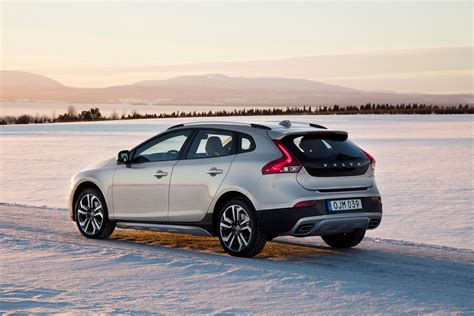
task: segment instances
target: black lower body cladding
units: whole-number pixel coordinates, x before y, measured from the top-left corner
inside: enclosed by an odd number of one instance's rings
[[[289,232],[301,218],[327,215],[332,214],[328,211],[327,204],[327,200],[317,200],[315,204],[311,206],[305,207],[274,209],[262,210],[258,211],[259,220],[265,233],[269,236],[274,236]],[[382,203],[380,197],[366,197],[360,198],[362,201],[363,209],[355,211],[338,211],[336,214],[368,212],[375,212],[382,213]]]

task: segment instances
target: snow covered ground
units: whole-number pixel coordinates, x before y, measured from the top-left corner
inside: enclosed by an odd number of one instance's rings
[[[464,248],[474,250],[474,196],[473,173],[474,157],[473,116],[467,115],[450,116],[423,115],[391,116],[360,115],[356,116],[306,116],[284,117],[297,121],[308,121],[322,124],[331,128],[348,130],[350,138],[377,158],[376,179],[383,196],[384,216],[382,224],[377,230],[368,232],[368,236]],[[172,125],[197,119],[149,120],[15,126],[0,126],[1,165],[0,192],[0,202],[65,208],[70,176],[92,163],[115,156],[122,149],[128,149]],[[259,121],[284,119],[281,117],[245,117],[230,119]],[[226,118],[213,118],[220,121]]]
[[[282,241],[269,243],[263,254],[254,259],[241,259],[224,255],[215,239],[179,235],[117,230],[110,240],[89,240],[82,237],[63,210],[9,205],[2,204],[0,208],[0,313],[19,312],[50,313],[54,312],[159,313],[170,314],[183,313],[224,315],[250,313],[290,315],[295,313],[312,314],[435,313],[442,314],[463,312],[467,314],[474,312],[474,251],[373,239],[369,239],[356,248],[344,251],[328,249],[315,236],[309,245],[297,245],[308,240],[287,238]]]
[[[309,121],[348,131],[351,138],[377,158],[376,178],[384,200],[384,218],[380,228],[367,234],[367,238],[355,249],[343,251],[329,249],[316,237],[302,239],[282,238],[268,244],[262,255],[254,259],[239,259],[224,255],[216,239],[118,229],[110,240],[98,241],[83,238],[66,215],[66,195],[71,175],[91,163],[114,156],[120,149],[127,149],[171,125],[190,120],[177,119],[15,126],[1,126],[0,202],[0,312],[103,312],[231,314],[244,313],[290,314],[295,313],[363,314],[368,313],[474,313],[474,257],[473,116],[360,116],[289,117],[298,121]],[[240,118],[255,121],[284,119],[280,117]]]

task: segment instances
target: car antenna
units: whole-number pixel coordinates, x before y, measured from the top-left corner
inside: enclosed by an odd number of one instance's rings
[[[283,126],[284,127],[288,128],[292,126],[291,122],[288,120],[284,120],[280,122],[279,121],[279,125]]]

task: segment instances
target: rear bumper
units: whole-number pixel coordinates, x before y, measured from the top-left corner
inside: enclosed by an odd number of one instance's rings
[[[262,210],[258,211],[259,222],[262,228],[269,236],[288,235],[297,236],[326,235],[352,231],[355,229],[374,229],[379,226],[382,218],[382,204],[379,197],[369,197],[367,198],[362,198],[363,209],[356,211],[330,212],[327,208],[327,200],[318,200],[315,205],[309,207]]]
[[[336,214],[316,216],[314,217],[306,217],[299,220],[287,234],[295,236],[326,235],[335,234],[345,232],[349,232],[358,229],[374,229],[381,223],[382,213],[370,212],[362,212],[360,213]]]

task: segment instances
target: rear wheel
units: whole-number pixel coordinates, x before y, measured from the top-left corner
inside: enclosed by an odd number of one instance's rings
[[[253,257],[262,251],[267,240],[266,236],[259,226],[258,219],[256,213],[250,205],[243,199],[237,198],[229,201],[221,208],[219,215],[219,220],[217,229],[219,234],[219,240],[224,250],[231,255],[241,257]]]
[[[363,239],[365,235],[366,230],[362,229],[358,229],[349,233],[345,233],[334,235],[321,236],[325,243],[332,247],[337,248],[350,248],[355,246],[359,244]]]
[[[101,194],[97,189],[89,188],[81,192],[78,197],[75,204],[75,217],[77,226],[82,235],[88,238],[99,239],[104,239],[111,235],[115,229],[115,225],[109,222],[107,206]]]

